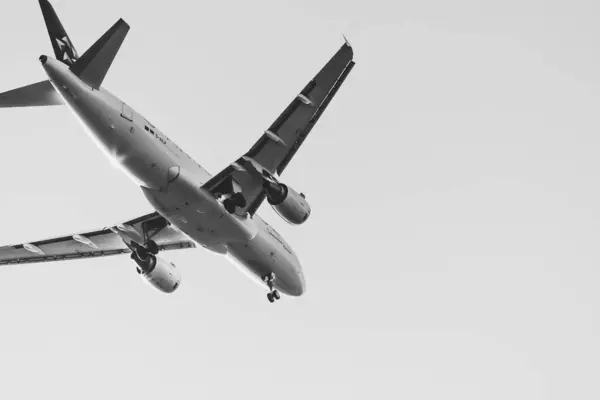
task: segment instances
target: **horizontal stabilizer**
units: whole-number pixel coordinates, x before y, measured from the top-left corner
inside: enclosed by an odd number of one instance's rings
[[[19,88],[0,94],[0,108],[17,107],[43,106],[58,105],[64,104],[60,96],[55,90],[52,85],[48,80],[46,80]]]
[[[95,89],[99,89],[130,28],[128,24],[122,18],[117,22],[93,45],[81,56],[71,68],[71,71],[81,79]]]

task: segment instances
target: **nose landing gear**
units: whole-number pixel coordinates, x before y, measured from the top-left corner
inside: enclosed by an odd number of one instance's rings
[[[279,300],[280,299],[280,295],[278,291],[276,290],[274,290],[274,291],[267,294],[268,301],[269,300],[272,304],[275,300]]]
[[[267,295],[267,299],[272,303],[276,300],[280,300],[280,295],[278,291],[274,288],[274,282],[275,276],[272,272],[270,274],[263,277],[262,278],[262,279],[267,285],[269,289],[269,293]]]

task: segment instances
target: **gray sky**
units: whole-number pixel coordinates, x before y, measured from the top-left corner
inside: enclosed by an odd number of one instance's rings
[[[284,175],[285,182],[306,193],[314,211],[307,225],[291,228],[266,207],[260,211],[295,247],[307,272],[307,295],[269,305],[262,289],[223,258],[200,250],[164,253],[185,273],[181,288],[169,297],[144,285],[128,257],[9,267],[0,269],[0,397],[10,399],[52,398],[71,399],[142,398],[209,399],[281,397],[287,399],[344,398],[461,399],[597,399],[600,395],[600,316],[600,162],[597,156],[600,150],[599,5],[597,1],[418,1],[294,1],[166,2],[63,0],[55,6],[80,54],[121,16],[133,27],[104,84],[109,90],[125,99],[214,174],[246,151],[339,46],[344,32],[353,43],[357,65]],[[0,243],[9,244],[99,228],[152,211],[138,188],[103,157],[65,107],[0,111],[2,184]],[[5,0],[0,7],[0,33],[3,54],[0,81],[2,91],[45,78],[37,56],[52,53],[37,1]]]

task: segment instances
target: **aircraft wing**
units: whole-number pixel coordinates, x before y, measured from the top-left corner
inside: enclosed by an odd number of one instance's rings
[[[247,202],[246,207],[236,209],[236,214],[243,215],[247,212],[252,216],[264,200],[266,195],[263,189],[263,182],[264,170],[275,177],[281,175],[333,98],[355,64],[353,60],[353,50],[349,44],[345,43],[320,71],[304,88],[265,132],[247,153],[208,181],[204,186],[216,196],[234,191],[241,191]]]
[[[172,227],[168,223],[163,217],[156,213],[151,213],[130,221],[111,227],[89,232],[70,235],[21,244],[0,247],[0,265],[56,261],[108,256],[129,253],[133,252],[128,245],[133,241],[142,244],[151,239],[156,242],[160,250],[169,250],[195,247],[194,242]]]

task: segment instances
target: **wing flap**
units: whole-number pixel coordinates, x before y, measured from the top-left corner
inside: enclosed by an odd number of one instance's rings
[[[105,229],[65,236],[15,245],[0,247],[0,265],[44,262],[107,256],[131,253],[128,243],[132,240],[127,235],[121,233],[132,230],[142,234],[142,224],[151,224],[166,225],[151,237],[162,251],[195,247],[195,243],[184,235],[167,224],[161,216],[156,213],[152,213],[142,217]]]
[[[272,173],[281,174],[302,143],[308,135],[347,76],[354,66],[352,49],[346,42],[331,59],[294,99],[269,128],[246,155],[252,158]],[[279,139],[273,140],[273,135]]]
[[[297,151],[319,119],[335,95],[354,66],[355,65],[354,61],[350,61],[350,62],[343,71],[343,72],[338,78],[331,89],[327,94],[322,103],[317,108],[310,118],[304,129],[297,134],[291,148],[277,167],[277,174],[281,175]]]
[[[325,110],[343,83],[355,64],[353,60],[353,51],[350,45],[346,42],[310,82],[303,89],[265,132],[247,153],[209,180],[203,187],[215,194],[229,193],[223,188],[239,187],[247,203],[245,207],[236,209],[237,215],[254,215],[266,197],[263,188],[263,179],[262,174],[265,170],[272,175],[281,175]]]

